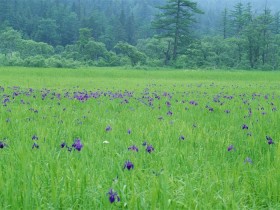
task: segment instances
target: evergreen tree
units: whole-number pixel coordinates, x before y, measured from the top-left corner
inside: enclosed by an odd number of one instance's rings
[[[168,0],[164,6],[159,7],[161,13],[157,15],[155,20],[153,23],[153,27],[159,31],[161,37],[173,38],[172,60],[176,60],[178,54],[181,46],[185,46],[188,42],[190,38],[190,33],[189,29],[191,24],[195,22],[194,14],[202,14],[202,11],[197,8],[197,3],[189,0]]]

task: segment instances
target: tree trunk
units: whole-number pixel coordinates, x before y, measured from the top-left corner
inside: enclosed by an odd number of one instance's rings
[[[176,24],[175,22],[176,26],[175,31],[174,41],[173,56],[173,60],[176,60],[177,56],[178,41],[179,37],[179,22],[180,14],[179,16],[180,10],[180,6],[181,0],[178,0],[177,3],[176,19]]]

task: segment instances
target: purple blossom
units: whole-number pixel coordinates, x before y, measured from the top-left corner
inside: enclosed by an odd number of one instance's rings
[[[32,145],[32,149],[37,148],[35,149],[39,149],[39,145],[35,143]]]
[[[112,127],[109,125],[108,125],[105,130],[108,132],[112,130]]]
[[[79,151],[82,149],[83,145],[81,144],[81,140],[80,139],[76,139],[72,145],[73,148]]]
[[[146,148],[146,150],[149,154],[150,153],[154,151],[154,149],[152,145],[148,145]]]
[[[63,148],[66,146],[66,143],[64,142],[60,145],[62,149]]]
[[[185,138],[182,134],[179,138],[179,140],[185,140]]]
[[[267,143],[270,144],[268,145],[274,144],[273,140],[270,136],[266,136]]]
[[[171,104],[168,100],[166,103],[167,108],[168,107],[172,106],[171,105]]]
[[[173,115],[172,111],[169,110],[167,113],[167,115],[172,116]]]
[[[130,134],[131,134],[131,129],[128,129],[127,133]]]
[[[207,109],[211,112],[213,112],[215,110],[211,107],[210,107]]]
[[[234,147],[235,146],[231,145],[227,148],[227,151],[230,151],[234,149]]]
[[[189,102],[192,106],[193,105],[197,106],[198,104],[196,101],[192,100]]]
[[[32,140],[38,140],[38,136],[34,135],[32,136]]]
[[[242,129],[248,129],[248,126],[245,124],[243,124],[242,127]]]
[[[145,140],[142,144],[142,146],[147,146],[147,142]]]
[[[114,192],[111,188],[110,190],[107,194],[109,195],[109,199],[110,203],[114,203],[115,201],[119,202],[120,200],[120,198],[116,192]]]
[[[128,150],[134,151],[138,152],[138,148],[134,145],[133,145],[129,147],[128,146]]]
[[[126,161],[124,165],[124,169],[127,168],[129,170],[134,168],[134,167],[133,163],[128,160],[129,161]]]
[[[230,113],[230,110],[225,110],[224,112],[228,114]]]
[[[0,141],[0,149],[3,149],[6,145],[4,142]]]

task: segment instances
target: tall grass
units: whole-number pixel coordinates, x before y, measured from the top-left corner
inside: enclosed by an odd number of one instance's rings
[[[172,209],[278,209],[280,201],[280,153],[278,124],[280,104],[280,73],[268,72],[180,71],[144,71],[113,69],[46,69],[0,68],[0,140],[5,146],[0,151],[1,166],[0,175],[0,193],[1,209]],[[114,190],[120,198],[120,202],[110,203],[108,193],[110,189]],[[73,141],[79,137],[84,147],[79,151],[72,148]],[[134,169],[128,170],[123,166],[129,159],[134,165]],[[153,146],[154,150],[148,154],[143,142]],[[139,152],[127,150],[131,145],[137,145]],[[71,148],[71,152],[66,148],[60,148],[63,141]],[[274,144],[269,144],[265,136],[272,137]],[[31,147],[35,143],[39,145],[38,149]],[[248,129],[242,129],[243,124],[248,125]],[[108,126],[113,129],[106,132]],[[233,149],[228,151],[231,144]],[[39,138],[33,140],[34,135]]]

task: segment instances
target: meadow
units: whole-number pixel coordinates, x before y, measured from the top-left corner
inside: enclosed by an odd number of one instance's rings
[[[280,209],[280,149],[279,142],[280,72],[226,71],[158,70],[150,71],[115,68],[73,69],[53,69],[1,67],[0,72],[0,209],[170,209]]]

